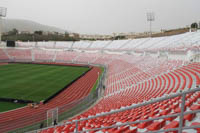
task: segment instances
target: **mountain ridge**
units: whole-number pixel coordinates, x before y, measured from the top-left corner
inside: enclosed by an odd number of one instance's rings
[[[41,30],[47,32],[55,32],[64,33],[69,31],[63,30],[63,29],[52,26],[50,26],[42,24],[39,23],[34,21],[21,19],[2,19],[2,23],[3,29],[2,27],[2,32],[5,32],[3,33],[10,31],[15,28],[16,29],[21,32],[24,31],[28,32],[32,32]]]

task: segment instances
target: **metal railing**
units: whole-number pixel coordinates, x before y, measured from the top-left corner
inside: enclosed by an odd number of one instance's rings
[[[197,126],[183,127],[183,116],[187,114],[200,112],[200,110],[184,112],[185,100],[185,98],[186,94],[195,92],[200,90],[199,88],[195,88],[195,89],[190,90],[174,94],[173,94],[169,96],[164,96],[159,98],[153,99],[149,101],[139,104],[131,106],[121,109],[105,113],[104,113],[100,115],[92,116],[88,118],[80,119],[82,120],[77,120],[72,122],[68,122],[67,124],[71,124],[74,123],[77,125],[76,130],[77,133],[78,131],[78,122],[87,120],[94,119],[100,117],[109,115],[136,108],[148,105],[154,103],[177,97],[180,96],[182,97],[181,109],[181,113],[174,114],[172,115],[168,115],[160,117],[137,121],[131,122],[127,122],[122,124],[114,125],[106,127],[90,129],[91,130],[86,130],[83,132],[88,131],[94,131],[99,130],[106,129],[123,126],[132,124],[150,121],[167,118],[171,117],[178,116],[180,117],[179,126],[179,128],[176,128],[164,130],[156,131],[156,133],[159,132],[173,131],[177,130],[180,132],[185,129],[190,129],[200,127],[200,126]],[[61,114],[59,119],[60,121],[68,118],[78,113],[78,112],[87,108],[93,103],[97,100],[97,96],[95,99],[94,97],[89,95],[90,96],[84,97],[84,100],[82,100],[75,101],[62,107],[60,107],[60,110],[61,110],[67,110],[68,112],[67,107],[72,107],[71,104],[75,105],[73,106],[81,104],[83,101],[86,102],[88,101],[89,102],[85,105],[87,106],[82,106],[81,108],[77,109],[79,111],[74,110],[74,108],[70,108],[72,109],[67,115],[63,115],[61,111]],[[96,91],[97,95],[99,94],[98,91]],[[67,61],[63,61],[63,63],[65,62]],[[41,130],[38,130],[35,132],[39,131]],[[98,87],[96,88],[99,88],[99,84]],[[39,126],[36,127],[39,128]],[[37,117],[36,115],[35,117]]]
[[[200,112],[200,110],[190,111],[184,111],[185,106],[186,94],[193,93],[200,91],[200,89],[198,86],[197,88],[185,91],[180,92],[178,93],[172,94],[168,96],[165,95],[159,98],[156,98],[139,104],[131,105],[131,106],[120,109],[119,109],[105,113],[94,115],[96,116],[91,116],[87,118],[82,118],[78,120],[75,120],[71,122],[67,122],[64,124],[57,125],[59,126],[71,124],[75,123],[76,126],[75,131],[77,133],[87,132],[94,131],[98,131],[100,130],[114,128],[128,125],[151,121],[156,120],[179,116],[179,127],[176,128],[164,129],[156,131],[152,131],[151,133],[156,133],[173,131],[177,131],[180,133],[182,133],[183,130],[190,129],[200,128],[200,125],[196,126],[184,126],[183,122],[184,116],[185,115],[189,114],[198,113]],[[117,124],[109,126],[99,128],[95,128],[82,131],[78,131],[78,124],[79,122],[93,119],[101,117],[106,116],[117,113],[144,106],[152,104],[159,102],[177,97],[181,96],[181,112],[163,116],[152,118],[147,119],[143,120],[139,120],[132,122],[126,122],[121,124]],[[31,133],[36,133],[46,129],[41,129],[43,130],[32,131]],[[53,126],[56,127],[58,126]]]

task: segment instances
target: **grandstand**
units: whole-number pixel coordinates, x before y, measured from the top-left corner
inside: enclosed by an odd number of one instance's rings
[[[58,125],[34,131],[42,133],[83,132],[99,132],[118,133],[125,132],[129,133],[144,132],[180,132],[189,133],[200,132],[200,49],[200,31],[196,32],[189,32],[178,35],[164,37],[135,39],[131,40],[97,41],[63,42],[41,42],[33,43],[17,42],[17,48],[8,48],[2,45],[0,48],[0,60],[2,63],[11,62],[38,62],[63,63],[86,64],[95,67],[83,77],[48,103],[43,105],[37,109],[31,109],[27,107],[6,112],[0,113],[0,132],[12,131],[18,128],[22,128],[44,120],[46,119],[47,111],[58,107],[58,115],[67,110],[73,106],[64,106],[71,104],[75,105],[88,96],[93,85],[98,77],[97,73],[101,71],[95,65],[105,66],[107,73],[106,72],[105,88],[99,96],[98,101],[94,106],[73,117],[60,122]],[[78,91],[81,87],[83,91]]]

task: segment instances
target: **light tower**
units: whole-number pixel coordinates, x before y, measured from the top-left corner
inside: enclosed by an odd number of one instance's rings
[[[1,42],[2,38],[1,40],[3,26],[2,25],[2,17],[6,17],[7,10],[8,9],[4,7],[0,7],[0,44]]]
[[[152,22],[155,21],[155,16],[154,12],[148,12],[147,15],[147,21],[150,22],[150,28],[149,26],[150,30],[150,38],[152,35]]]

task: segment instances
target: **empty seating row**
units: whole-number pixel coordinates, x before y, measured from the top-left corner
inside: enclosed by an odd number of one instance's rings
[[[186,90],[200,85],[199,79],[200,71],[200,63],[196,63],[186,64],[181,61],[172,61],[155,59],[147,57],[136,59],[127,59],[130,61],[124,61],[122,56],[111,56],[112,60],[110,62],[106,55],[105,55],[94,62],[97,63],[103,63],[108,65],[107,87],[105,91],[104,96],[96,105],[87,111],[76,117],[69,120],[70,121],[97,115],[102,113],[107,112],[150,100],[153,98],[161,97],[167,94],[168,95],[178,92],[180,90]],[[177,97],[172,99],[146,106],[130,110],[115,114],[80,122],[79,125],[79,130],[82,131],[99,127],[111,126],[117,124],[128,122],[132,122],[138,120],[143,120],[156,117],[178,113],[180,112],[181,98]],[[153,131],[162,129],[166,129],[178,127],[179,123],[179,117],[173,117],[169,118],[136,124],[120,127],[102,130],[97,132],[140,132]],[[195,93],[187,95],[186,104],[185,110],[196,110],[200,109],[200,92]],[[60,126],[42,131],[43,132],[55,131],[60,132],[71,132],[75,131],[75,124],[67,125]],[[191,125],[198,124],[198,114],[194,114],[184,115],[185,125],[189,126]],[[194,132],[196,130],[191,130]]]
[[[144,38],[128,40],[124,40],[104,41],[87,41],[67,42],[30,42],[26,43],[22,42],[17,42],[17,46],[22,47],[34,47],[45,48],[49,48],[56,49],[54,48],[67,49],[77,49],[98,50],[103,50],[101,49],[107,50],[111,50],[120,51],[124,50],[145,51],[152,51],[167,50],[172,51],[170,50],[177,51],[187,51],[193,49],[197,49],[196,50],[200,48],[200,30],[196,31],[198,32],[189,32],[182,34],[171,36],[162,37],[150,38]]]
[[[97,115],[102,113],[107,112],[150,100],[153,98],[161,97],[165,95],[169,95],[177,92],[181,90],[186,90],[200,85],[200,63],[190,63],[179,60],[170,60],[155,58],[147,56],[143,56],[139,57],[130,55],[102,54],[98,53],[84,53],[69,51],[48,50],[38,49],[32,49],[32,55],[35,60],[52,61],[58,61],[81,62],[86,63],[90,62],[96,64],[102,64],[107,66],[107,76],[106,87],[103,98],[93,107],[87,111],[69,120],[70,121]],[[0,126],[4,127],[4,129],[9,129],[8,125],[9,123],[14,124],[19,127],[23,125],[23,123],[29,124],[28,117],[32,120],[39,121],[45,118],[45,114],[48,109],[63,105],[86,96],[89,92],[91,87],[98,75],[97,74],[100,70],[95,67],[92,74],[87,76],[88,81],[82,80],[71,88],[67,89],[66,92],[62,93],[48,104],[41,106],[40,110],[32,110],[28,108],[20,109],[21,113],[13,111],[6,113],[0,115]],[[79,123],[80,131],[97,127],[105,127],[130,121],[143,120],[150,118],[152,118],[180,112],[181,98],[177,96],[176,98],[146,106],[103,117],[90,120]],[[179,123],[179,117],[169,118],[136,124],[115,128],[102,130],[101,132],[120,132],[124,131],[135,132],[143,132],[178,127]],[[185,110],[198,110],[200,107],[200,93],[197,92],[187,95]],[[65,125],[45,130],[43,132],[55,132],[53,131],[64,132],[75,131],[75,124]],[[1,51],[6,57],[7,55],[22,59],[26,52],[25,50],[17,51],[10,51],[6,49]],[[184,115],[185,125],[193,125],[198,124],[198,114]],[[23,117],[28,119],[20,122],[20,118]],[[84,91],[78,91],[78,95],[75,89],[80,89]],[[15,124],[13,120],[18,121],[19,125]],[[34,116],[30,118],[30,113]],[[31,52],[27,53],[30,55]]]

